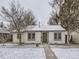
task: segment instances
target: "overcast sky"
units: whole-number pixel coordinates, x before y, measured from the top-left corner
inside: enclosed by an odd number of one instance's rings
[[[28,9],[32,10],[32,11],[35,16],[38,22],[39,20],[41,23],[42,24],[46,24],[50,16],[51,11],[51,7],[50,7],[48,2],[51,0],[16,0],[14,1],[19,1],[19,2],[21,5],[22,6],[26,9]],[[0,7],[3,6],[9,7],[7,6],[9,6],[8,3],[10,0],[0,0]]]

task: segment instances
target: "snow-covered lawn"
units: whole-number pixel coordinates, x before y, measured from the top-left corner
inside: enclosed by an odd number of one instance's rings
[[[0,48],[0,59],[46,59],[45,55],[44,48]]]
[[[58,59],[79,59],[79,48],[51,48],[53,52],[54,52]]]

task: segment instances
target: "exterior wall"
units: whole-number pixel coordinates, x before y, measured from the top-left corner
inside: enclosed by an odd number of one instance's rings
[[[22,39],[22,43],[41,43],[41,32],[35,32],[35,41],[29,41],[28,38],[28,32],[23,33],[21,34],[22,36],[21,35]],[[17,38],[17,34],[15,33],[13,33],[13,41],[14,43],[18,43],[19,41]]]
[[[42,41],[41,37],[41,35],[42,37],[41,32],[35,32],[35,41],[29,41],[28,38],[28,32],[24,32],[23,34],[22,32],[22,43],[41,43],[41,39]],[[51,44],[56,44],[54,43],[61,44],[65,44],[65,32],[61,32],[61,35],[62,39],[58,41],[55,41],[54,38],[54,32],[49,32],[48,35],[48,43]],[[19,41],[19,39],[17,39],[17,34],[15,33],[13,33],[13,41],[14,43],[18,43]]]
[[[23,34],[23,39],[24,43],[41,43],[41,32],[35,32],[35,41],[29,41],[28,38],[28,32],[27,32]]]
[[[49,32],[49,44],[65,44],[65,32],[61,32],[61,40],[55,41],[54,38],[54,32]]]
[[[14,43],[18,43],[19,41],[17,38],[17,34],[15,33],[13,33],[13,41]]]
[[[17,33],[13,33],[13,43],[19,43],[19,39],[17,37]],[[22,44],[24,42],[23,39],[24,38],[26,38],[22,35],[24,35],[23,32],[21,36],[22,36]]]
[[[75,43],[79,43],[79,33],[75,32],[73,32],[72,35],[72,41]]]

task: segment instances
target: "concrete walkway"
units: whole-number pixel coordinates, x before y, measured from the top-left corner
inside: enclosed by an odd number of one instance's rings
[[[51,49],[49,45],[45,44],[43,46],[45,51],[46,57],[46,59],[57,59],[57,58]]]

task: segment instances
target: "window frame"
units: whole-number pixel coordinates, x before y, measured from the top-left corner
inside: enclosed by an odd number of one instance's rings
[[[28,32],[28,41],[35,41],[35,32]],[[30,36],[29,36],[30,33]],[[33,35],[34,35],[34,36]],[[30,37],[30,38],[29,37]]]
[[[58,33],[58,39],[61,40],[62,39],[61,34],[62,33]]]
[[[31,37],[31,33],[28,33],[28,38],[30,41]]]
[[[54,33],[54,39],[57,40],[57,33]]]
[[[62,40],[62,33],[60,32],[54,32],[54,39],[55,41],[59,41]],[[55,39],[55,35],[56,33],[56,37]]]
[[[35,39],[35,33],[32,33],[32,39]]]

